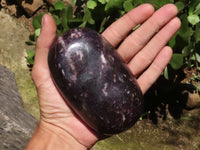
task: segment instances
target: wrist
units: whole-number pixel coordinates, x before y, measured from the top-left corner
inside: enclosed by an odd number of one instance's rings
[[[77,141],[75,138],[65,131],[64,131],[60,128],[54,125],[41,121],[40,122],[36,130],[27,147],[27,150],[42,149],[40,150],[46,149],[51,150],[58,150],[62,149],[71,150],[71,149],[76,150],[87,150],[87,147],[86,147]]]

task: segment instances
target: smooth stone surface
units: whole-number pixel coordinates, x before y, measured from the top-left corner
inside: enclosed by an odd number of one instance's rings
[[[98,33],[89,29],[83,28],[75,28],[65,33],[55,41],[49,53],[49,65],[52,76],[58,88],[61,92],[72,108],[84,122],[86,122],[92,129],[101,134],[115,134],[123,131],[133,126],[140,116],[143,110],[143,96],[135,78],[121,58],[110,44]]]

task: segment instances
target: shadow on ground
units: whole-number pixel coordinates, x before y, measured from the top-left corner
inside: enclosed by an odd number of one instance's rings
[[[151,150],[159,150],[163,149],[170,150],[195,150],[200,149],[200,108],[192,109],[195,105],[188,105],[190,100],[190,94],[195,93],[196,88],[190,84],[183,84],[179,82],[175,84],[165,79],[161,77],[156,83],[145,95],[145,112],[143,118],[136,123],[132,128],[122,133],[101,141],[96,144],[91,150],[104,150],[102,149],[111,150],[123,150],[121,149],[131,150],[135,149],[140,150],[146,149]],[[197,94],[199,99],[198,92]]]
[[[149,112],[148,116],[151,121],[156,124],[158,123],[158,118],[163,118],[161,119],[166,120],[168,112],[174,119],[180,119],[184,109],[188,110],[192,109],[192,105],[191,107],[188,106],[189,102],[189,94],[195,93],[196,89],[194,85],[185,83],[174,84],[169,82],[168,80],[165,80],[162,76],[157,82],[145,95],[145,112]]]

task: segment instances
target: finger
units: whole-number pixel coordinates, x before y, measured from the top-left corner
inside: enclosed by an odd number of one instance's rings
[[[138,76],[145,68],[149,66],[159,52],[168,42],[171,38],[176,32],[179,29],[180,25],[181,24],[179,19],[178,18],[174,18],[156,34],[154,38],[138,53],[128,64],[132,72],[135,76]]]
[[[127,62],[140,50],[145,46],[152,37],[157,32],[167,23],[174,17],[176,16],[178,11],[177,10],[176,6],[172,4],[167,4],[158,10],[144,23],[135,31],[127,37],[127,39],[122,43],[118,49],[118,52],[125,61]]]
[[[143,23],[143,22],[153,14],[154,10],[154,8],[149,4],[145,4],[141,5],[132,10],[122,17],[108,27],[102,34],[114,47],[116,47],[132,29],[139,24]]]
[[[48,52],[51,45],[56,36],[56,25],[54,19],[51,17],[52,16],[47,14],[43,16],[42,23],[42,27],[40,35],[38,38],[37,42],[36,47],[35,57],[34,64],[32,72],[32,77],[33,79],[36,83],[41,81],[47,76],[44,76],[50,74],[48,73],[49,71],[47,61]]]
[[[150,88],[160,75],[170,60],[172,55],[172,50],[171,48],[166,46],[166,47],[163,48],[157,56],[153,62],[149,67],[138,79],[139,80],[137,80],[140,87],[143,93],[147,93],[145,92]]]

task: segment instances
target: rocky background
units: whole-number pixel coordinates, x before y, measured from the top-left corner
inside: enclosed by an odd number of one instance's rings
[[[21,150],[25,148],[36,127],[37,123],[37,120],[31,115],[25,111],[23,106],[23,102],[16,83],[14,73],[10,71],[1,65],[0,66],[0,149],[3,150]]]
[[[37,121],[39,114],[37,98],[36,92],[30,76],[30,72],[27,67],[25,58],[26,54],[26,50],[29,48],[25,43],[28,39],[32,29],[30,16],[37,12],[36,5],[30,10],[32,11],[28,11],[28,8],[30,4],[24,5],[26,3],[22,3],[24,6],[16,4],[17,1],[5,0],[0,0],[0,65],[0,150],[21,150],[25,148],[31,137],[37,125]],[[20,20],[16,19],[20,17]],[[27,13],[26,12],[25,8],[27,9]]]
[[[11,15],[17,16],[18,17],[25,14],[28,18],[29,17],[33,15],[40,9],[46,5],[52,5],[58,0],[1,0],[1,6],[5,8],[7,8]],[[63,0],[66,4],[71,2],[70,1],[70,0]],[[24,11],[21,11],[22,10]]]
[[[20,150],[25,148],[36,127],[39,116],[39,111],[37,95],[34,85],[31,79],[30,72],[25,59],[27,50],[32,48],[24,43],[29,40],[29,35],[33,32],[32,23],[32,18],[41,12],[48,12],[48,7],[52,5],[57,0],[0,0],[0,150]],[[101,141],[96,144],[91,150],[107,150],[138,149],[158,150],[162,149],[177,150],[196,150],[200,149],[200,99],[198,94],[193,91],[184,90],[180,91],[180,88],[178,88],[175,95],[166,95],[162,94],[156,97],[152,97],[153,100],[159,102],[167,97],[170,103],[163,105],[150,106],[154,114],[149,118],[138,121],[134,127],[123,133]],[[180,108],[180,102],[182,102],[183,97],[180,96],[184,96],[184,102]],[[70,3],[70,0],[63,0],[66,4]]]

